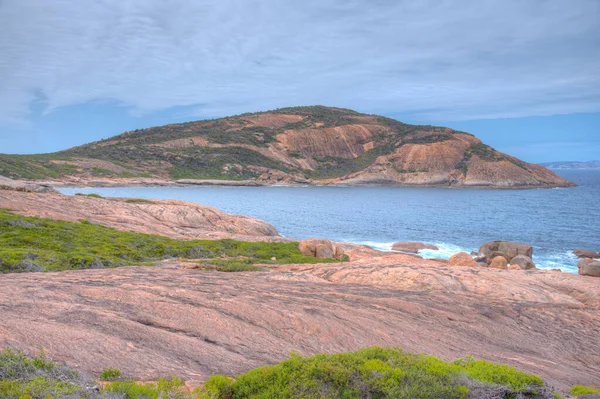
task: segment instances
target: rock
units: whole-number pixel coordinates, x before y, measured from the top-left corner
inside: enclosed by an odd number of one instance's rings
[[[470,255],[465,252],[460,252],[451,256],[448,262],[449,266],[461,266],[476,267],[480,267],[481,265],[476,262]]]
[[[439,248],[437,246],[430,244],[419,242],[397,242],[392,245],[392,250],[397,251],[412,253],[417,253],[423,249],[438,250]]]
[[[531,245],[507,241],[498,241],[485,242],[479,249],[479,254],[488,256],[488,260],[493,258],[495,256],[490,256],[495,252],[500,252],[505,259],[509,262],[518,255],[523,255],[527,256],[531,258],[532,256],[533,249]]]
[[[492,259],[498,256],[504,257],[506,258],[504,253],[499,251],[493,251],[493,252],[487,255],[484,255],[486,260],[485,261],[488,265],[491,263]]]
[[[516,255],[510,262],[511,266],[516,265],[517,265],[523,270],[535,269],[535,265],[530,257],[523,255]]]
[[[507,269],[510,270],[522,270],[521,266],[520,266],[517,264],[513,264],[509,265]]]
[[[247,216],[227,214],[215,208],[195,203],[172,200],[154,200],[150,203],[130,203],[120,200],[82,196],[69,196],[56,193],[37,193],[0,190],[0,207],[21,211],[28,216],[36,216],[76,222],[81,219],[120,230],[162,235],[173,238],[194,239],[210,239],[233,238],[249,241],[264,240],[282,240],[277,231],[271,224]]]
[[[474,259],[477,263],[486,263],[486,261],[487,257],[484,255],[480,255],[482,256],[475,256]]]
[[[508,263],[506,258],[502,256],[495,256],[491,261],[489,265],[490,268],[505,270],[507,269],[507,265]]]
[[[0,176],[0,190],[10,190],[26,192],[37,192],[42,193],[53,192],[57,192],[53,188],[47,185],[37,184],[18,181],[7,178],[3,176]]]
[[[589,276],[600,277],[600,261],[595,260],[587,258],[583,258],[585,259],[580,260],[577,266],[578,266],[579,274]]]
[[[572,252],[572,253],[579,258],[598,258],[600,254],[590,250],[582,249],[577,249]]]
[[[340,260],[344,255],[344,250],[339,246],[334,245],[330,240],[320,239],[307,239],[300,242],[298,247],[301,253],[305,256],[311,256],[319,258],[325,258],[336,259]]]
[[[345,253],[344,249],[342,247],[338,246],[336,246],[335,249],[335,258],[339,260],[340,260],[344,257]]]
[[[331,259],[335,258],[333,245],[332,247],[331,243],[328,244],[330,245],[324,244],[320,244],[316,246],[315,257],[318,258],[331,258]]]

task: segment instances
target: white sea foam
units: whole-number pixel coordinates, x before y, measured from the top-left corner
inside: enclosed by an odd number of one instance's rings
[[[545,254],[541,256],[536,256],[534,251],[533,261],[539,269],[559,269],[566,272],[576,273],[578,258],[570,252],[550,254]],[[467,248],[448,243],[440,242],[432,242],[430,243],[437,246],[439,250],[420,250],[418,254],[424,258],[429,259],[448,259],[453,255],[459,252],[463,252],[470,253],[478,248]],[[392,251],[393,242],[359,241],[354,243],[365,245],[377,250],[384,251]]]

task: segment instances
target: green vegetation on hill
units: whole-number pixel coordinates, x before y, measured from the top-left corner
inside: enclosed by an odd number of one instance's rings
[[[435,357],[408,353],[401,350],[373,347],[354,352],[330,355],[318,355],[306,358],[293,354],[291,358],[276,365],[257,368],[234,378],[218,375],[213,376],[206,381],[203,388],[190,392],[185,389],[183,381],[175,377],[160,379],[155,383],[138,383],[128,380],[120,380],[108,383],[97,389],[94,382],[86,380],[76,372],[49,360],[43,353],[34,357],[28,357],[24,353],[7,348],[0,352],[0,396],[4,399],[147,399],[257,399],[262,398],[299,399],[365,399],[369,398],[388,399],[445,399],[480,398],[515,399],[519,398],[548,399],[557,397],[539,377],[525,373],[511,367],[480,360],[460,359],[450,364]],[[121,378],[121,372],[117,369],[105,369],[100,379],[104,378],[107,370],[109,379]]]
[[[233,240],[178,240],[160,236],[131,232],[124,232],[83,220],[78,223],[42,218],[22,216],[0,209],[0,273],[48,271],[113,267],[151,262],[167,258],[178,257],[192,259],[207,259],[206,264],[213,264],[217,270],[230,271],[253,270],[258,269],[253,267],[235,267],[231,264],[219,264],[215,259],[224,262],[228,259],[250,266],[257,263],[266,264],[313,263],[327,261],[301,255],[297,243],[246,242]]]
[[[0,155],[0,175],[18,179],[56,179],[71,176],[82,176],[104,178],[153,177],[172,179],[192,178],[197,179],[220,179],[233,180],[254,179],[260,176],[255,167],[263,167],[311,178],[336,178],[360,171],[371,165],[378,156],[390,154],[398,147],[407,144],[424,144],[449,140],[454,137],[446,129],[429,126],[408,125],[390,118],[363,114],[351,110],[319,106],[305,106],[279,109],[265,112],[271,115],[301,116],[302,120],[292,120],[284,125],[276,124],[255,125],[252,118],[266,113],[255,113],[210,120],[173,124],[132,131],[107,139],[52,154],[28,155]],[[311,163],[311,156],[295,148],[286,149],[286,145],[279,146],[275,154],[260,152],[277,142],[277,135],[284,132],[310,128],[315,130],[316,135],[320,129],[354,124],[366,124],[372,127],[379,125],[382,129],[374,129],[372,139],[374,148],[357,157],[326,157],[319,160],[315,170],[299,168],[290,159],[300,160],[306,156]],[[164,144],[176,140],[176,145]]]

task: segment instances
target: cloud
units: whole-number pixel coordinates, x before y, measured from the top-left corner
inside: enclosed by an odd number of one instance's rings
[[[97,0],[4,0],[0,5],[0,126],[25,123],[30,119],[32,103],[43,97],[45,112],[91,101],[111,101],[128,108],[138,116],[174,107],[192,107],[200,116],[219,116],[292,105],[320,104],[342,106],[380,114],[402,113],[435,120],[490,118],[600,111],[600,3],[595,0],[466,1],[296,0]]]

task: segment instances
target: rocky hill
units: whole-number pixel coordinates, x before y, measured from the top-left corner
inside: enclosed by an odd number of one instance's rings
[[[54,179],[79,182],[97,178],[126,180],[152,178],[172,181],[183,179],[251,181],[262,184],[437,185],[514,188],[569,186],[574,185],[540,165],[533,165],[494,150],[470,134],[442,127],[410,125],[385,117],[363,114],[351,110],[318,106],[289,108],[217,119],[162,126],[128,132],[115,137],[52,154],[30,155],[0,155],[0,175],[23,179]]]

